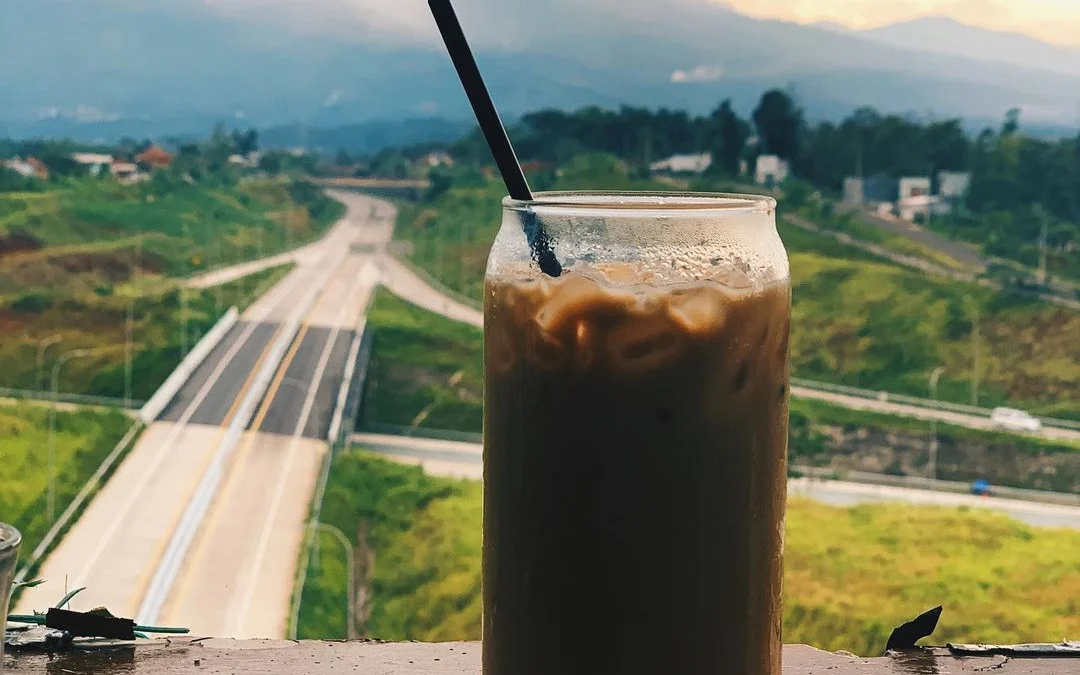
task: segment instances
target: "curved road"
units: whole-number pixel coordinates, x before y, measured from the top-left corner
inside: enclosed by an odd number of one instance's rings
[[[397,210],[390,202],[371,198],[371,242],[375,247],[375,257],[380,276],[380,283],[400,297],[423,308],[451,319],[482,328],[483,320],[481,312],[460,303],[435,289],[386,251],[386,244],[390,241]],[[929,400],[926,406],[916,406],[838,393],[801,386],[792,386],[792,394],[797,397],[820,400],[847,408],[908,417],[929,421],[936,420],[968,428],[999,431],[990,421],[988,415],[974,415],[933,408]],[[192,285],[224,282],[255,271],[282,264],[282,255],[269,259],[254,261],[232,268],[225,268],[189,281]],[[1044,426],[1039,435],[1049,439],[1076,442],[1080,442],[1080,430]],[[329,194],[342,201],[356,199],[356,193],[330,190]],[[306,248],[284,256],[295,255],[297,260],[305,260]]]
[[[1031,525],[1080,529],[1080,507],[942,492],[929,490],[807,478],[795,478],[788,481],[788,496],[801,496],[825,503],[840,506],[877,502],[901,502],[910,504],[985,509],[1000,512]],[[358,433],[351,438],[355,444],[392,459],[422,466],[426,472],[433,475],[480,480],[483,472],[482,446],[477,444],[431,439]]]

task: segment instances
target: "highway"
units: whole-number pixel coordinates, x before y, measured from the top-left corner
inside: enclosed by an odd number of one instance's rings
[[[79,610],[103,605],[118,616],[149,616],[157,623],[189,626],[198,635],[283,637],[297,561],[313,491],[350,346],[373,291],[380,283],[412,303],[461,322],[482,327],[482,314],[441,294],[385,251],[393,230],[395,211],[388,203],[352,193],[332,193],[347,206],[347,214],[322,240],[280,257],[215,271],[187,282],[192,285],[217,284],[290,259],[297,267],[248,309],[197,369],[158,419],[150,426],[44,564],[38,576],[51,582],[22,593],[17,611],[45,610],[68,588],[88,587],[72,604]],[[477,479],[483,474],[479,446],[441,441],[360,437],[360,442],[405,461],[420,463],[431,473]],[[800,388],[793,394],[825,399],[850,407],[947,421],[980,429],[990,422],[982,417]],[[930,497],[894,492],[817,483],[807,489],[815,499],[837,503],[890,499],[913,501]],[[1027,514],[1020,506],[980,498],[975,506],[1002,510],[1022,519],[1041,518],[1040,524],[1079,522],[1073,511]],[[215,467],[224,460],[222,476],[206,501],[200,497]],[[221,451],[235,429],[239,439],[226,455]],[[1047,430],[1064,438],[1080,438],[1080,431]],[[269,376],[265,396],[258,387],[264,372]],[[189,544],[177,545],[183,531],[192,533]],[[200,503],[204,509],[192,520],[193,506]]]
[[[928,490],[796,477],[788,482],[788,496],[799,496],[838,506],[849,506],[862,503],[887,502],[994,510],[1031,525],[1080,529],[1080,507],[950,493]],[[430,475],[481,480],[483,466],[482,445],[442,440],[359,433],[352,436],[354,444],[400,462],[420,465]]]
[[[228,465],[225,480],[169,592],[160,620],[184,619],[199,634],[282,636],[298,551],[350,343],[379,277],[374,254],[353,251],[376,250],[389,238],[391,224],[366,196],[336,194],[347,206],[347,215],[319,242],[305,248],[294,269],[250,308],[193,374],[160,417],[148,429],[43,565],[38,577],[50,582],[22,593],[17,611],[45,610],[68,588],[87,586],[72,605],[83,610],[103,605],[118,616],[136,616],[175,534],[241,405],[286,327],[300,319],[300,329]],[[253,572],[260,592],[236,581]],[[310,308],[300,300],[315,293]],[[264,589],[280,589],[279,598]],[[224,269],[218,281],[233,273]]]

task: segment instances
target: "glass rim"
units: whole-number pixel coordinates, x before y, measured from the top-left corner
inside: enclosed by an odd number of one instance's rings
[[[544,209],[618,213],[625,212],[638,213],[642,211],[671,212],[721,213],[726,216],[752,214],[769,214],[775,211],[777,203],[774,197],[766,195],[710,192],[585,190],[536,192],[532,200],[518,200],[507,196],[501,201],[504,209],[522,212],[539,209]]]
[[[20,546],[22,538],[20,531],[13,526],[0,522],[0,556],[15,550]]]

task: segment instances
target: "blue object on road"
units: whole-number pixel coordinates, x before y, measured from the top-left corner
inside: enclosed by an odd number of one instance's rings
[[[991,486],[988,481],[981,479],[973,482],[971,489],[973,494],[981,496],[989,494]]]

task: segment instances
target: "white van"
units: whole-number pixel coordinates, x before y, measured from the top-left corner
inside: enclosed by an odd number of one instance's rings
[[[1042,426],[1040,421],[1025,411],[1002,407],[994,409],[991,416],[991,421],[995,426],[1012,431],[1016,431],[1037,432],[1041,430]]]

